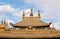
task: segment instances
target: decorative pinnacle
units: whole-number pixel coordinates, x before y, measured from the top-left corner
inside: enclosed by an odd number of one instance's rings
[[[31,11],[30,16],[33,16],[33,13],[31,8]]]
[[[23,10],[23,18],[25,16],[25,12]]]
[[[40,11],[38,9],[38,16],[40,19]]]

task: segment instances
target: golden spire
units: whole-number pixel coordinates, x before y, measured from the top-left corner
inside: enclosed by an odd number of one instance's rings
[[[7,25],[6,21],[6,17],[3,21],[3,24],[6,25]]]
[[[40,11],[38,9],[38,16],[40,19]]]
[[[33,13],[31,8],[30,16],[33,16]]]
[[[23,17],[25,17],[25,12],[23,10]]]
[[[4,24],[3,19],[2,19],[1,23]]]
[[[6,24],[6,19],[4,19],[4,24]]]

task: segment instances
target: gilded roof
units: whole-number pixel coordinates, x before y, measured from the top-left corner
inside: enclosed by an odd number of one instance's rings
[[[25,22],[19,22],[15,24],[10,23],[12,24],[10,25],[17,26],[48,26],[50,24],[48,23],[42,22],[40,21],[39,23],[35,23],[31,22],[33,23],[29,22],[27,23],[28,22],[23,23]]]

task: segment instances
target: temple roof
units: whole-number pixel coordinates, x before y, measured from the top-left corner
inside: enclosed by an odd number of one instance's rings
[[[15,24],[9,23],[13,26],[46,26],[50,25],[50,23],[46,23],[41,21],[38,23],[30,23],[32,22],[26,23],[27,22],[23,23],[25,22],[19,22]]]
[[[1,24],[0,27],[0,29],[5,29],[7,27],[3,24]]]
[[[4,24],[0,24],[0,29],[4,29],[9,28],[8,26]]]

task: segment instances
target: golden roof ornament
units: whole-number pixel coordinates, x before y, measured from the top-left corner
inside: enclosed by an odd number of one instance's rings
[[[31,8],[30,16],[33,16],[33,13]]]
[[[38,16],[40,19],[40,11],[38,9]]]
[[[23,10],[23,18],[25,16],[25,12]]]

